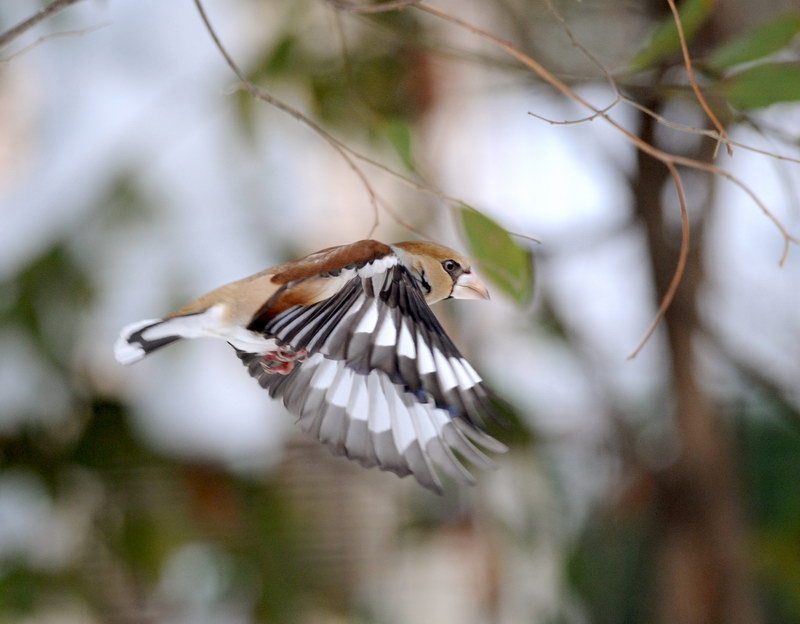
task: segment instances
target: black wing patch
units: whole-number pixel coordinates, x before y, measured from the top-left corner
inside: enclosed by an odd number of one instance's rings
[[[488,468],[493,464],[472,442],[499,453],[507,448],[480,430],[485,418],[493,414],[488,391],[478,374],[460,354],[431,311],[412,277],[403,266],[379,260],[359,269],[334,296],[311,306],[291,306],[264,326],[264,333],[298,351],[304,348],[311,355],[288,375],[267,374],[257,355],[238,352],[250,372],[273,397],[280,397],[305,430],[312,432],[336,454],[344,454],[365,466],[378,466],[402,476],[411,473],[425,486],[437,492],[442,490],[432,461],[452,478],[465,483],[475,482],[452,451],[477,465]]]

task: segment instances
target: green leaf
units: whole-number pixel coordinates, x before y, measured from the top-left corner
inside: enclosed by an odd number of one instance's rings
[[[791,42],[800,32],[800,13],[792,13],[782,15],[775,19],[760,25],[747,33],[719,47],[711,53],[706,61],[706,66],[712,69],[721,70],[760,59],[775,53],[788,46]]]
[[[505,229],[488,217],[474,208],[467,206],[461,209],[460,215],[463,229],[470,248],[470,253],[474,258],[480,273],[520,305],[527,303],[532,296],[534,271],[532,254],[529,250],[518,245]]]
[[[255,79],[258,80],[274,74],[283,73],[292,70],[293,57],[296,53],[298,40],[294,34],[290,33],[284,35],[273,47],[262,61],[261,65],[256,70]]]
[[[671,11],[653,33],[643,49],[636,54],[631,61],[629,67],[630,71],[637,72],[650,68],[666,57],[671,55],[680,50],[680,41],[676,24]],[[679,13],[685,36],[688,42],[692,39],[709,15],[717,0],[684,0],[679,7]]]
[[[740,110],[748,110],[766,107],[776,103],[800,100],[800,63],[770,63],[753,67],[736,74],[721,82],[716,89],[719,93],[729,101],[731,105]]]
[[[384,131],[391,144],[406,167],[411,171],[415,170],[413,155],[411,130],[408,123],[398,119],[394,119],[384,125]]]

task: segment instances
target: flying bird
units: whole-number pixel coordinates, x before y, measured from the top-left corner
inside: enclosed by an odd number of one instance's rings
[[[480,448],[503,453],[507,447],[484,432],[485,419],[495,417],[491,392],[450,339],[428,306],[443,299],[489,299],[489,293],[464,256],[442,245],[421,241],[386,244],[371,239],[329,248],[217,288],[162,319],[145,320],[124,327],[114,347],[116,360],[129,365],[162,347],[182,339],[212,337],[228,341],[250,373],[273,398],[280,398],[304,430],[311,433],[338,455],[344,455],[366,467],[376,466],[401,476],[412,474],[425,487],[441,494],[442,486],[437,469],[460,483],[475,484],[474,478],[461,463],[462,458],[484,469],[494,465]]]

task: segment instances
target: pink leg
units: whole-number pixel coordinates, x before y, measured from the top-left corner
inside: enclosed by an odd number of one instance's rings
[[[261,365],[265,373],[286,375],[291,373],[297,363],[302,361],[308,356],[308,352],[305,350],[294,351],[289,347],[284,346],[275,351],[269,352],[263,355],[261,359]]]

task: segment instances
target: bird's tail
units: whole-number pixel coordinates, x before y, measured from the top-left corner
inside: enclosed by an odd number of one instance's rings
[[[182,338],[194,337],[181,322],[184,317],[176,317],[165,319],[152,319],[140,321],[129,325],[123,328],[114,346],[114,354],[117,361],[123,364],[131,364],[140,360],[150,353]]]

